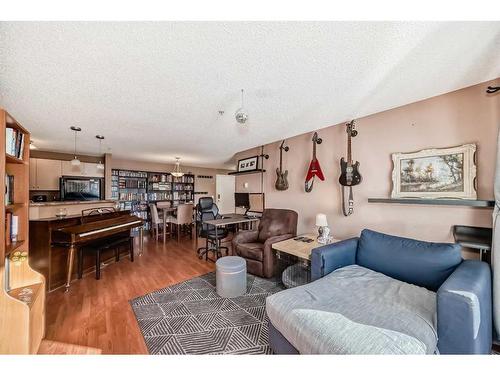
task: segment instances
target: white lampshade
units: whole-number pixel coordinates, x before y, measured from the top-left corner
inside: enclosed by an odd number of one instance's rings
[[[80,166],[80,161],[75,155],[74,159],[71,160],[71,165],[74,166]]]
[[[103,164],[100,162],[99,162],[96,167],[96,168],[100,170],[104,170],[105,168],[104,164]]]
[[[324,227],[328,226],[327,219],[326,215],[321,213],[320,213],[316,215],[316,226],[320,227]]]

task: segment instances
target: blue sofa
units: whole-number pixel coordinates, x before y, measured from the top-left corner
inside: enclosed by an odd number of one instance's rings
[[[388,235],[364,229],[359,237],[338,242],[315,249],[311,256],[311,275],[313,283],[336,270],[353,265],[357,265],[383,274],[397,280],[425,288],[436,293],[437,331],[437,348],[440,354],[486,354],[491,352],[492,339],[491,274],[489,265],[485,262],[461,259],[461,247],[455,244],[433,243]],[[270,345],[276,354],[298,354],[297,350],[270,321],[269,327]],[[294,288],[280,293],[293,293]]]

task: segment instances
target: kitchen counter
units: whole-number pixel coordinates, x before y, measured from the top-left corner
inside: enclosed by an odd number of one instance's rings
[[[94,200],[90,201],[62,201],[40,202],[34,202],[30,203],[30,207],[37,207],[56,206],[74,205],[85,204],[92,204],[111,203],[115,203],[115,200]]]
[[[29,210],[29,220],[36,220],[48,218],[55,218],[58,211],[62,208],[66,209],[67,216],[72,217],[70,216],[76,215],[81,216],[82,210],[104,207],[115,207],[116,201],[114,200],[101,200],[97,201],[65,201],[43,202],[30,203]]]

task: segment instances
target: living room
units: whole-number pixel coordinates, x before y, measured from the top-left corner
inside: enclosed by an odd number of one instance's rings
[[[375,355],[426,354],[440,362],[464,354],[496,354],[499,350],[500,291],[495,272],[500,233],[496,222],[500,187],[498,163],[500,111],[500,21],[476,15],[474,22],[444,18],[438,21],[363,20],[295,21],[206,20],[192,21],[110,20],[35,21],[1,20],[0,121],[6,145],[0,169],[5,174],[2,221],[0,313],[0,354],[82,355],[77,361],[91,361],[102,354],[147,354],[163,356],[225,354],[272,355],[285,366],[292,366],[283,354]],[[193,362],[203,368],[200,355]]]

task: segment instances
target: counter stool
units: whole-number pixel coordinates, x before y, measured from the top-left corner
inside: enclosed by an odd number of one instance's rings
[[[232,298],[246,294],[247,282],[246,262],[244,258],[237,256],[227,256],[221,258],[216,261],[216,291],[218,295],[224,298]]]

